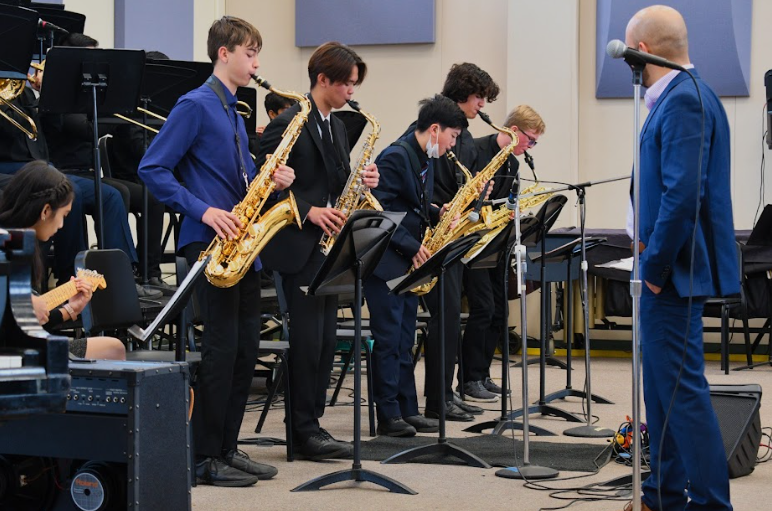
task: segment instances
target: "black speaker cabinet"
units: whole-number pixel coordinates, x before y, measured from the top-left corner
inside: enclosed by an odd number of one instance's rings
[[[755,384],[747,385],[710,385],[711,402],[717,416],[727,456],[730,478],[736,478],[750,474],[754,469],[762,433],[759,414],[762,392],[761,386]]]
[[[187,364],[100,361],[92,363],[70,363],[72,384],[65,413],[31,416],[0,423],[0,509],[11,510],[103,511],[108,510],[185,510],[191,507],[190,429],[188,420],[189,382]]]

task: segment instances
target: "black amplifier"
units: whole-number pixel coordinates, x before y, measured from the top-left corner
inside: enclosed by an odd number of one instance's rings
[[[188,417],[190,398],[187,364],[99,361],[70,364],[71,385],[65,413],[32,416],[0,423],[0,509],[38,509],[98,511],[118,509],[141,510],[149,509],[180,510],[191,509],[190,427]]]

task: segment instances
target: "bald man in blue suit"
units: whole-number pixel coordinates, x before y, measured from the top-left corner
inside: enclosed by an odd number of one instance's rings
[[[726,456],[704,373],[702,314],[706,298],[740,293],[730,192],[730,162],[729,129],[725,111],[717,95],[700,78],[689,61],[687,30],[682,16],[671,7],[653,6],[639,11],[627,25],[626,45],[641,51],[659,55],[690,70],[696,79],[704,107],[704,119],[697,88],[687,73],[647,64],[643,76],[649,113],[641,134],[641,156],[639,226],[641,245],[641,277],[644,282],[641,299],[641,320],[644,399],[650,436],[652,474],[643,485],[642,510],[731,510]]]

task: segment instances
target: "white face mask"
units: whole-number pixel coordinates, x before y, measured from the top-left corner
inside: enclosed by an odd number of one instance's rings
[[[426,149],[427,154],[429,158],[439,158],[439,151],[438,136],[437,141],[433,145],[431,142],[431,133],[430,137],[427,142]]]

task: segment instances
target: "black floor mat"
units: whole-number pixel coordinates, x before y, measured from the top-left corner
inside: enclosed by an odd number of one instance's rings
[[[564,471],[592,472],[605,465],[610,459],[611,450],[609,444],[561,443],[531,441],[529,445],[530,463]],[[506,436],[494,435],[481,435],[472,437],[447,439],[453,444],[469,451],[494,466],[503,467],[521,465],[523,457],[523,442]],[[381,461],[402,451],[418,446],[436,443],[438,437],[423,435],[407,438],[395,438],[383,436],[361,443],[361,459]],[[418,457],[410,462],[423,463],[466,464],[455,457],[431,454]],[[516,456],[513,452],[513,441],[516,451]]]

